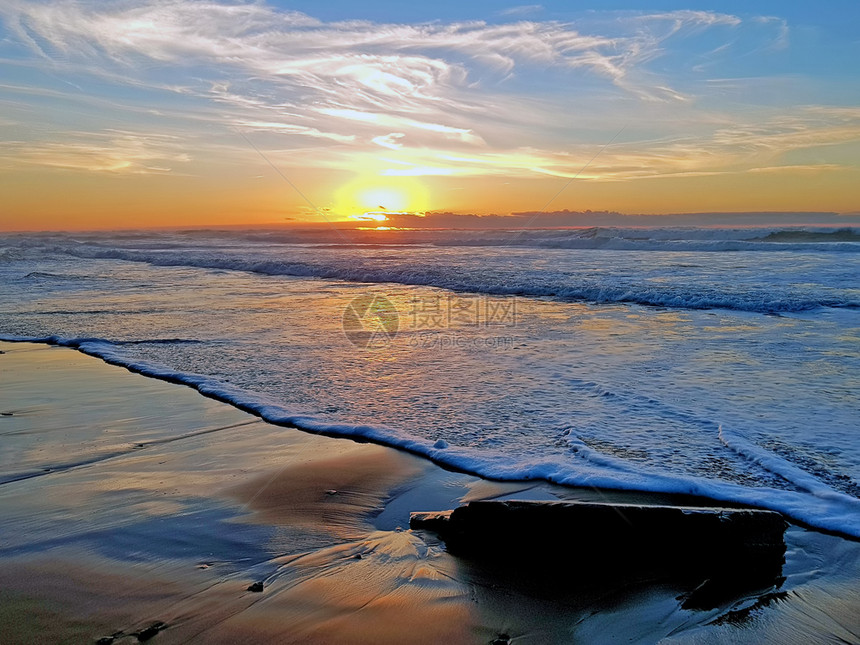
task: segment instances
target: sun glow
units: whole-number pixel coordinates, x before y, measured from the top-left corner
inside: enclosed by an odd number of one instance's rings
[[[388,220],[386,213],[382,212],[366,212],[360,215],[351,215],[350,218],[362,221],[376,221],[383,222]]]
[[[386,222],[390,213],[423,213],[427,208],[427,191],[420,181],[410,177],[381,181],[378,177],[372,178],[358,178],[341,187],[336,193],[332,211],[339,216],[362,221]]]
[[[376,209],[398,211],[407,210],[409,202],[409,195],[404,191],[399,189],[386,187],[372,187],[360,191],[357,195],[358,202],[370,209]]]

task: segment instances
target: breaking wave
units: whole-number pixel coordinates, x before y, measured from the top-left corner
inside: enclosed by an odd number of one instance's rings
[[[212,248],[177,251],[118,248],[81,244],[50,247],[50,251],[88,259],[106,259],[139,262],[157,266],[241,271],[276,276],[310,277],[368,283],[391,283],[442,288],[454,291],[494,295],[531,297],[605,304],[624,303],[679,309],[725,309],[763,313],[800,312],[823,308],[860,308],[860,297],[840,290],[799,289],[788,286],[777,288],[770,284],[738,284],[666,282],[649,282],[630,275],[625,278],[585,275],[567,272],[515,270],[486,268],[480,271],[465,271],[455,263],[431,262],[416,262],[413,257],[391,258],[381,263],[376,257],[320,255],[303,248],[302,259],[278,259],[285,253],[267,252],[214,252]]]

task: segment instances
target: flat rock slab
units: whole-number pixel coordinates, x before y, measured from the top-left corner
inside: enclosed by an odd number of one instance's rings
[[[432,531],[439,536],[453,555],[503,566],[514,571],[554,575],[575,572],[580,577],[591,575],[639,578],[682,578],[690,581],[721,580],[745,587],[766,587],[774,585],[780,578],[785,552],[784,531],[788,525],[779,513],[763,510],[702,507],[658,506],[582,502],[475,501],[448,512],[411,513],[410,528]]]

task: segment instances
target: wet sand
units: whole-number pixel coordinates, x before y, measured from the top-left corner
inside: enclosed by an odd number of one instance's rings
[[[23,343],[0,343],[0,514],[0,643],[135,643],[562,643],[566,642],[801,643],[860,642],[860,544],[792,526],[786,533],[787,550],[783,584],[706,610],[682,610],[683,589],[666,581],[557,579],[543,588],[509,576],[507,571],[452,557],[434,535],[408,529],[410,511],[446,510],[473,499],[577,499],[666,503],[668,497],[570,489],[535,483],[498,483],[444,470],[426,461],[384,447],[318,436],[272,425],[186,388],[143,377],[68,349]],[[565,551],[557,556],[567,562],[590,555]]]

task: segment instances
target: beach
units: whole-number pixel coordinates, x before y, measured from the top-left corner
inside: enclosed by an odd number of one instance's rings
[[[67,348],[29,343],[1,343],[0,350],[3,468],[0,502],[4,519],[0,550],[0,641],[7,643],[153,642],[160,643],[349,643],[766,642],[799,643],[856,642],[860,636],[860,543],[790,525],[785,534],[787,548],[782,583],[706,610],[681,609],[684,590],[665,582],[569,579],[543,589],[513,579],[500,567],[482,567],[448,554],[443,542],[428,532],[409,530],[410,512],[449,510],[469,501],[487,499],[562,500],[667,504],[678,500],[668,496],[571,488],[533,482],[494,482],[440,468],[429,461],[382,446],[316,435],[274,425],[182,386],[144,377]],[[567,564],[589,554],[564,552],[553,555]]]
[[[860,69],[860,3],[681,3],[658,0],[652,3],[314,2],[303,0],[0,1],[0,175],[0,643],[418,645],[686,644],[860,645]]]

